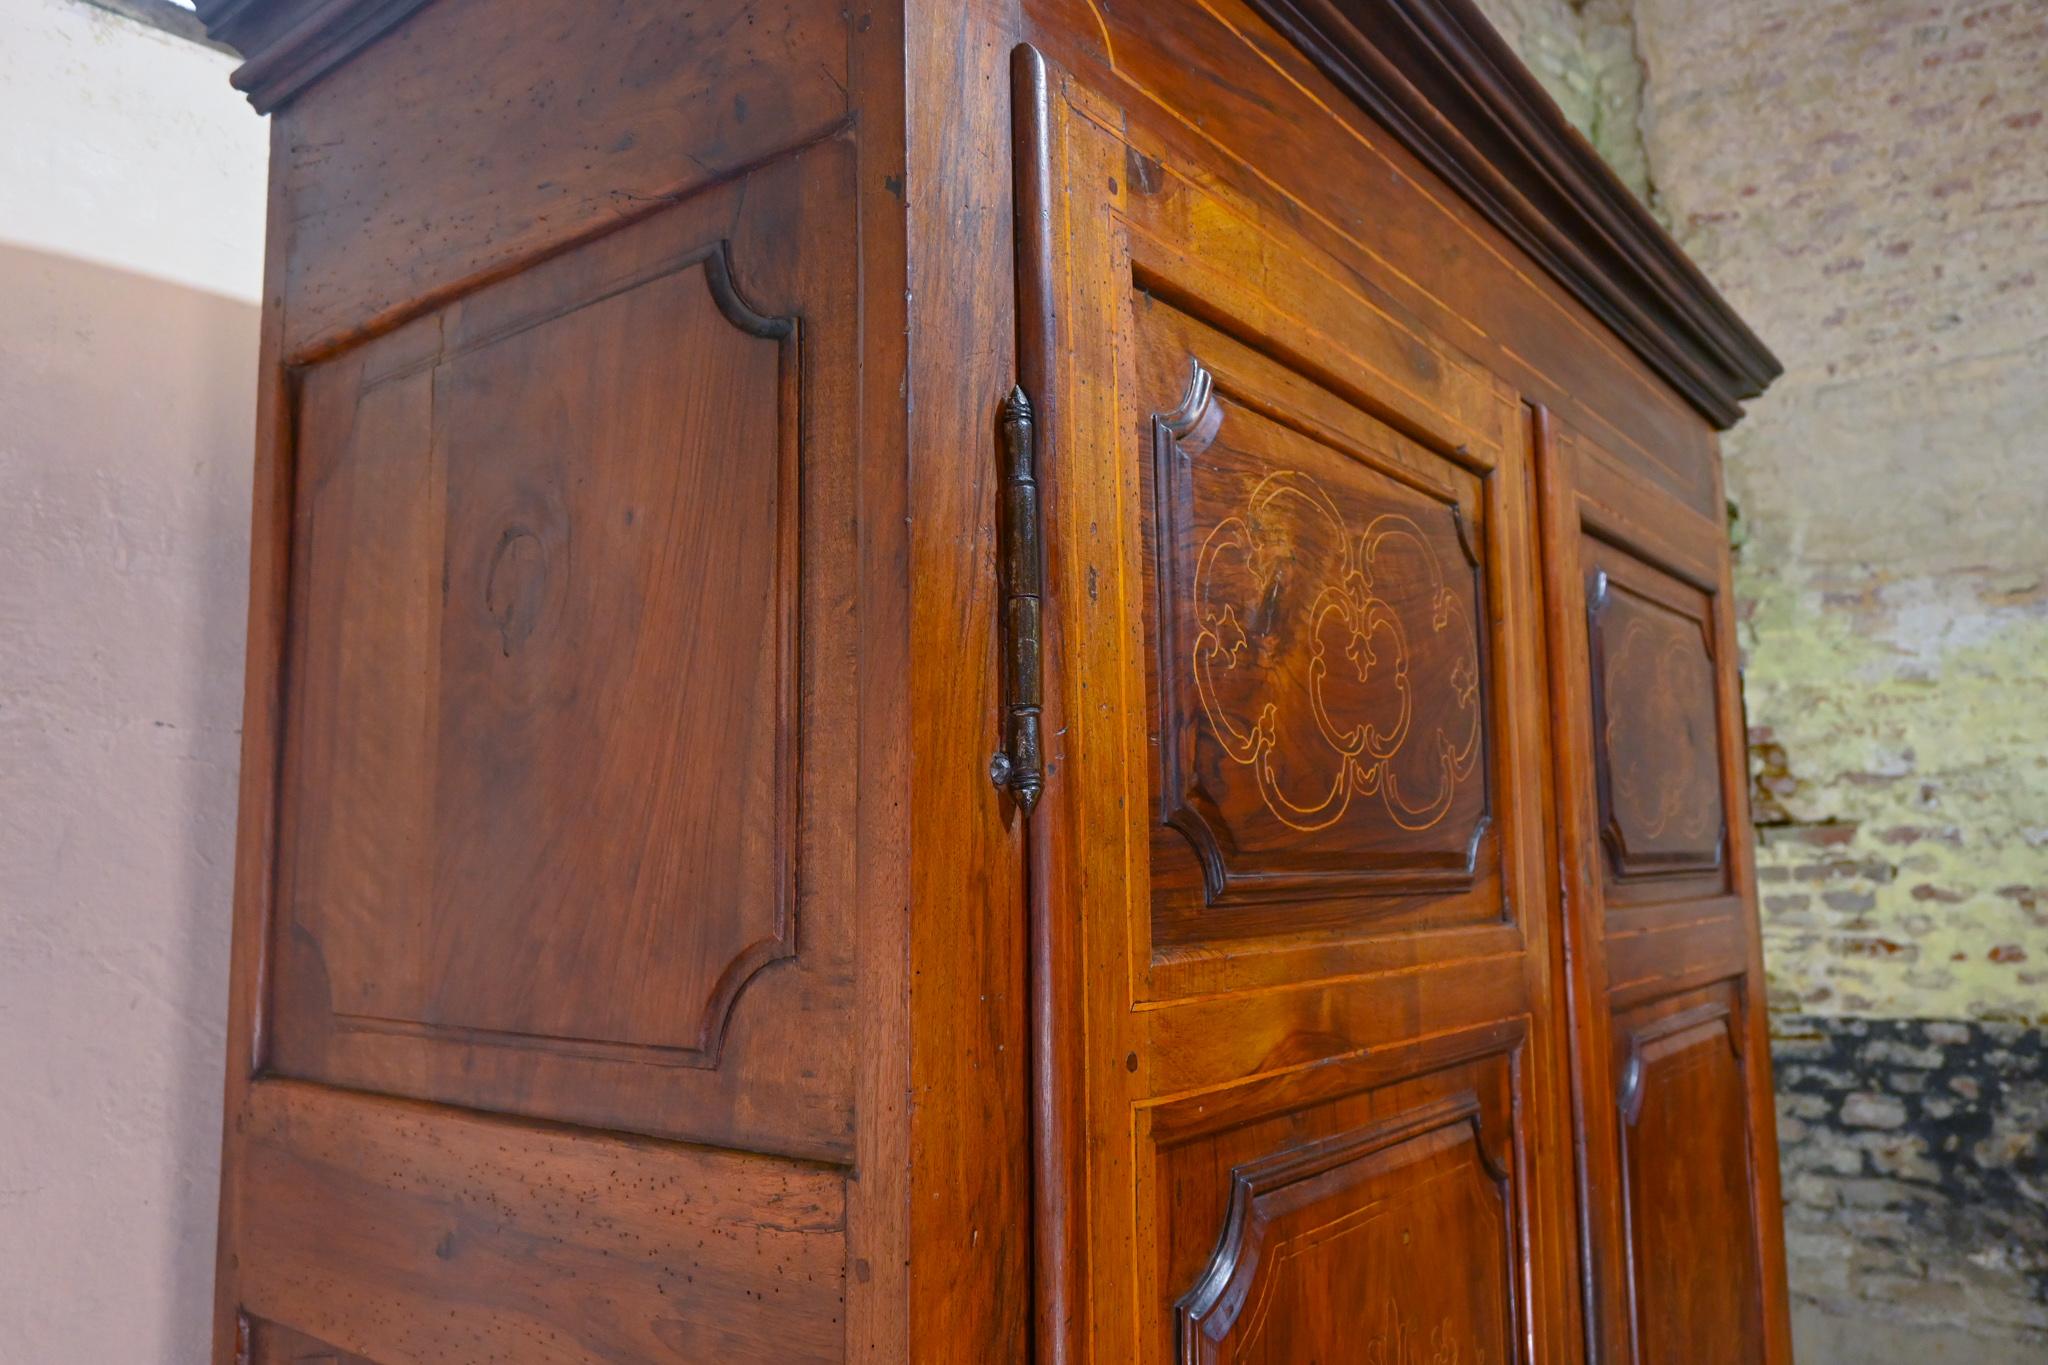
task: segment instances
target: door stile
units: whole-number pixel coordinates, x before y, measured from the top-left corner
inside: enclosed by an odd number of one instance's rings
[[[1581,1309],[1587,1359],[1597,1364],[1609,1358],[1605,1344],[1623,1337],[1622,1307],[1607,1290],[1625,1279],[1627,1268],[1607,1262],[1624,1244],[1615,1180],[1618,1164],[1604,1097],[1588,1094],[1589,1079],[1602,1076],[1611,1050],[1608,1007],[1600,984],[1606,981],[1604,937],[1590,917],[1598,911],[1592,852],[1578,833],[1595,825],[1574,756],[1591,752],[1589,676],[1576,662],[1588,657],[1578,551],[1579,523],[1569,452],[1560,446],[1555,415],[1542,403],[1531,404],[1532,455],[1537,495],[1551,720],[1552,788],[1557,814],[1559,924],[1565,967],[1562,989],[1567,1003],[1579,1257]]]
[[[1068,902],[1057,879],[1071,865],[1068,832],[1076,793],[1057,777],[1066,768],[1066,708],[1060,682],[1068,673],[1065,643],[1049,583],[1043,595],[1041,754],[1049,781],[1035,812],[1024,814],[1027,873],[1032,1104],[1034,1358],[1046,1365],[1072,1365],[1083,1358],[1083,1235],[1080,1091],[1084,1070],[1076,1019],[1076,917],[1062,912]],[[1058,206],[1047,70],[1043,56],[1026,43],[1013,48],[1011,60],[1019,392],[1031,414],[1040,502],[1038,552],[1050,560],[1044,541],[1047,499],[1060,496],[1060,481],[1053,467],[1062,449],[1057,430],[1062,380],[1058,358],[1056,291],[1062,289],[1053,242]]]

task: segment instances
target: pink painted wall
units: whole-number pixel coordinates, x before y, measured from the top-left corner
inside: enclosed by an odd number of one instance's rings
[[[266,127],[225,83],[232,59],[70,0],[7,0],[0,52],[0,484],[0,1363],[194,1365],[205,1357],[211,1288],[233,820],[237,762]]]

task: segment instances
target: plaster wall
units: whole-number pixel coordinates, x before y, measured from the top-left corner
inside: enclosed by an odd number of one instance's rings
[[[1787,364],[1787,374],[1726,439],[1743,628],[1797,1337],[1804,1365],[2048,1360],[2048,704],[2048,72],[2048,1],[2023,0],[1481,0],[1554,89],[1601,68],[1619,12],[1638,73],[1604,78],[1608,89],[1634,88],[1642,176],[1624,173]],[[1559,97],[1604,154],[1628,160],[1627,136]]]
[[[91,1361],[184,1365],[207,1359],[247,548],[266,127],[227,85],[228,57],[70,0],[0,0],[0,465],[0,1361],[30,1365]]]

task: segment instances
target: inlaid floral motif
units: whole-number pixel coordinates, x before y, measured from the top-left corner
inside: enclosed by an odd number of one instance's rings
[[[1399,828],[1418,832],[1439,824],[1451,810],[1460,785],[1475,777],[1482,729],[1476,635],[1465,602],[1447,582],[1429,537],[1403,512],[1383,512],[1355,530],[1320,484],[1304,472],[1281,470],[1260,479],[1241,510],[1211,528],[1196,563],[1192,672],[1208,723],[1230,759],[1254,771],[1267,810],[1289,828],[1309,833],[1332,826],[1359,800],[1376,800]],[[1223,699],[1225,680],[1235,670],[1257,670],[1281,631],[1307,632],[1307,677],[1290,679],[1252,672],[1267,697],[1247,723]],[[1308,727],[1291,725],[1305,711],[1324,748],[1311,765],[1321,776],[1307,787],[1296,772],[1285,778],[1276,757],[1283,729],[1302,734]],[[1440,636],[1463,648],[1447,672],[1435,677],[1416,677],[1417,644],[1426,636]],[[1315,591],[1303,620],[1277,620],[1282,575],[1311,573]],[[1448,688],[1450,703],[1418,708],[1417,688]],[[1356,683],[1368,701],[1333,701],[1332,691]],[[1397,572],[1425,579],[1394,594],[1385,580]],[[1320,553],[1320,563],[1301,563],[1304,549]],[[1417,723],[1424,709],[1434,722]]]

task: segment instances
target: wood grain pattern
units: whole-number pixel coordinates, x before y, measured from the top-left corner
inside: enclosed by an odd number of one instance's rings
[[[202,0],[208,23],[246,45],[245,87],[275,113],[215,1362],[637,1360],[1453,1360],[1790,1359],[1720,478],[1712,428],[1775,364],[1646,217],[1620,199],[1463,0],[972,0],[967,4]],[[1045,789],[1034,811],[998,791],[997,422],[1017,383],[1038,415]]]
[[[749,220],[732,221],[740,191],[718,194],[564,255],[300,374],[292,706],[286,729],[272,1065],[285,1074],[491,1109],[719,1142],[745,1132],[769,1149],[821,1156],[847,1151],[851,1098],[845,1041],[804,1024],[848,1009],[844,913],[806,888],[846,856],[847,773],[824,766],[846,735],[799,747],[799,726],[852,712],[843,674],[828,666],[851,648],[846,624],[821,612],[832,590],[818,566],[848,562],[845,525],[802,513],[845,483],[847,470],[821,469],[801,437],[824,412],[804,356],[843,341],[843,310],[756,227],[801,215],[799,181],[844,161],[820,151],[751,178]],[[748,304],[734,275],[744,268],[787,301],[772,315]],[[734,1018],[743,993],[758,976],[775,1003]]]
[[[1526,520],[1510,437],[1517,409],[1502,388],[1353,290],[1284,226],[1237,213],[1198,176],[1125,133],[1120,115],[1082,82],[1052,71],[1044,98],[1045,165],[1068,205],[1045,270],[1048,378],[1058,399],[1041,463],[1049,521],[1049,784],[1033,830],[1048,840],[1045,916],[1072,929],[1050,941],[1048,995],[1069,1021],[1055,1053],[1079,1075],[1056,1077],[1047,1127],[1073,1158],[1040,1168],[1078,1209],[1075,1360],[1316,1358],[1382,1332],[1382,1349],[1411,1346],[1450,1321],[1468,1345],[1522,1360],[1552,1349],[1567,1321],[1516,1306],[1557,1300],[1565,1216],[1560,1096],[1545,924],[1511,909],[1535,901],[1542,860],[1533,734],[1510,715],[1533,668]],[[1275,819],[1300,808],[1316,753],[1317,612],[1326,613],[1325,659],[1353,649],[1352,693],[1322,706],[1337,733],[1402,730],[1399,686],[1375,693],[1362,649],[1381,649],[1390,683],[1405,645],[1422,748],[1382,768],[1401,797],[1448,792],[1440,817],[1403,830],[1378,790],[1359,791],[1321,830]],[[1477,1161],[1469,1124],[1382,1145],[1385,1123],[1469,1092],[1483,1101],[1496,1176]],[[1429,1218],[1439,1254],[1496,1267],[1457,1302],[1418,1279],[1400,1236]],[[1226,856],[1224,894],[1215,900],[1166,793],[1174,766]],[[1423,1293],[1411,1320],[1353,1292],[1366,1269]],[[1508,1041],[1488,1060],[1447,1063],[1425,1040],[1472,1033]],[[1261,725],[1287,753],[1258,770],[1229,756],[1227,740]],[[1204,662],[1196,651],[1228,616],[1245,635]],[[1312,720],[1297,731],[1272,718],[1280,698],[1303,698]],[[1335,619],[1369,610],[1408,618],[1341,634]],[[1247,898],[1229,882],[1250,872],[1294,879]],[[1231,1172],[1277,1172],[1264,1203]],[[1373,538],[1380,517],[1402,524],[1401,537]]]
[[[488,1361],[585,1362],[785,1359],[806,1362],[843,1359],[844,1176],[812,1165],[530,1126],[282,1081],[256,1085],[243,1121],[241,1292],[246,1311],[385,1365],[483,1365]]]
[[[1615,878],[1631,879],[1685,872],[1712,872],[1721,866],[1726,839],[1725,803],[1720,783],[1714,652],[1710,623],[1698,606],[1701,596],[1622,558],[1613,569],[1596,568],[1586,591],[1596,773],[1602,838]]]
[[[1757,1359],[1763,1346],[1761,1277],[1750,1210],[1753,1183],[1746,1130],[1742,1038],[1725,989],[1698,1004],[1682,999],[1617,1021],[1624,1048],[1619,1094],[1633,1358],[1644,1362],[1676,1359],[1732,1365]]]
[[[319,981],[342,1028],[698,1067],[715,1067],[732,1003],[755,971],[793,953],[796,442],[794,321],[755,316],[736,296],[717,244],[568,311],[501,319],[472,341],[467,321],[435,316],[438,350],[415,359],[403,334],[307,374],[301,420],[299,707],[285,759],[293,770],[288,939],[279,986],[289,1000]],[[553,388],[549,371],[563,353],[586,358],[574,387]],[[691,360],[667,372],[632,363],[640,346]],[[505,311],[489,293],[470,303],[488,315]],[[297,1036],[281,1032],[281,1060],[289,1066]]]
[[[950,1363],[962,1350],[1025,1359],[1032,1351],[1032,1205],[1024,829],[1011,802],[989,782],[989,760],[1000,742],[996,550],[997,428],[1002,400],[1018,380],[1007,76],[1016,10],[1008,0],[924,0],[902,7],[896,41],[914,73],[878,52],[875,87],[908,102],[902,166],[877,165],[862,182],[873,203],[871,240],[908,219],[902,325],[887,341],[905,351],[899,363],[868,375],[868,410],[890,429],[911,482],[883,505],[906,530],[898,555],[905,650],[874,667],[873,704],[897,707],[905,740],[898,799],[874,802],[878,823],[894,815],[906,844],[897,936],[867,948],[902,975],[909,1001],[900,1033],[878,1044],[902,1056],[903,1083],[866,1092],[870,1111],[909,1127],[908,1147],[892,1169],[864,1168],[889,1182],[874,1194],[905,1207],[908,1226],[898,1265],[873,1262],[876,1276],[893,1275],[895,1300],[876,1307],[898,1344],[867,1359]],[[884,5],[873,10],[877,31],[891,22]]]
[[[687,6],[535,0],[508,7],[485,0],[436,0],[353,57],[345,79],[323,79],[292,99],[274,183],[295,208],[282,250],[290,299],[285,343],[291,359],[305,360],[438,305],[448,295],[517,269],[536,255],[617,228],[830,134],[848,119],[850,19],[826,0],[719,0]]]

